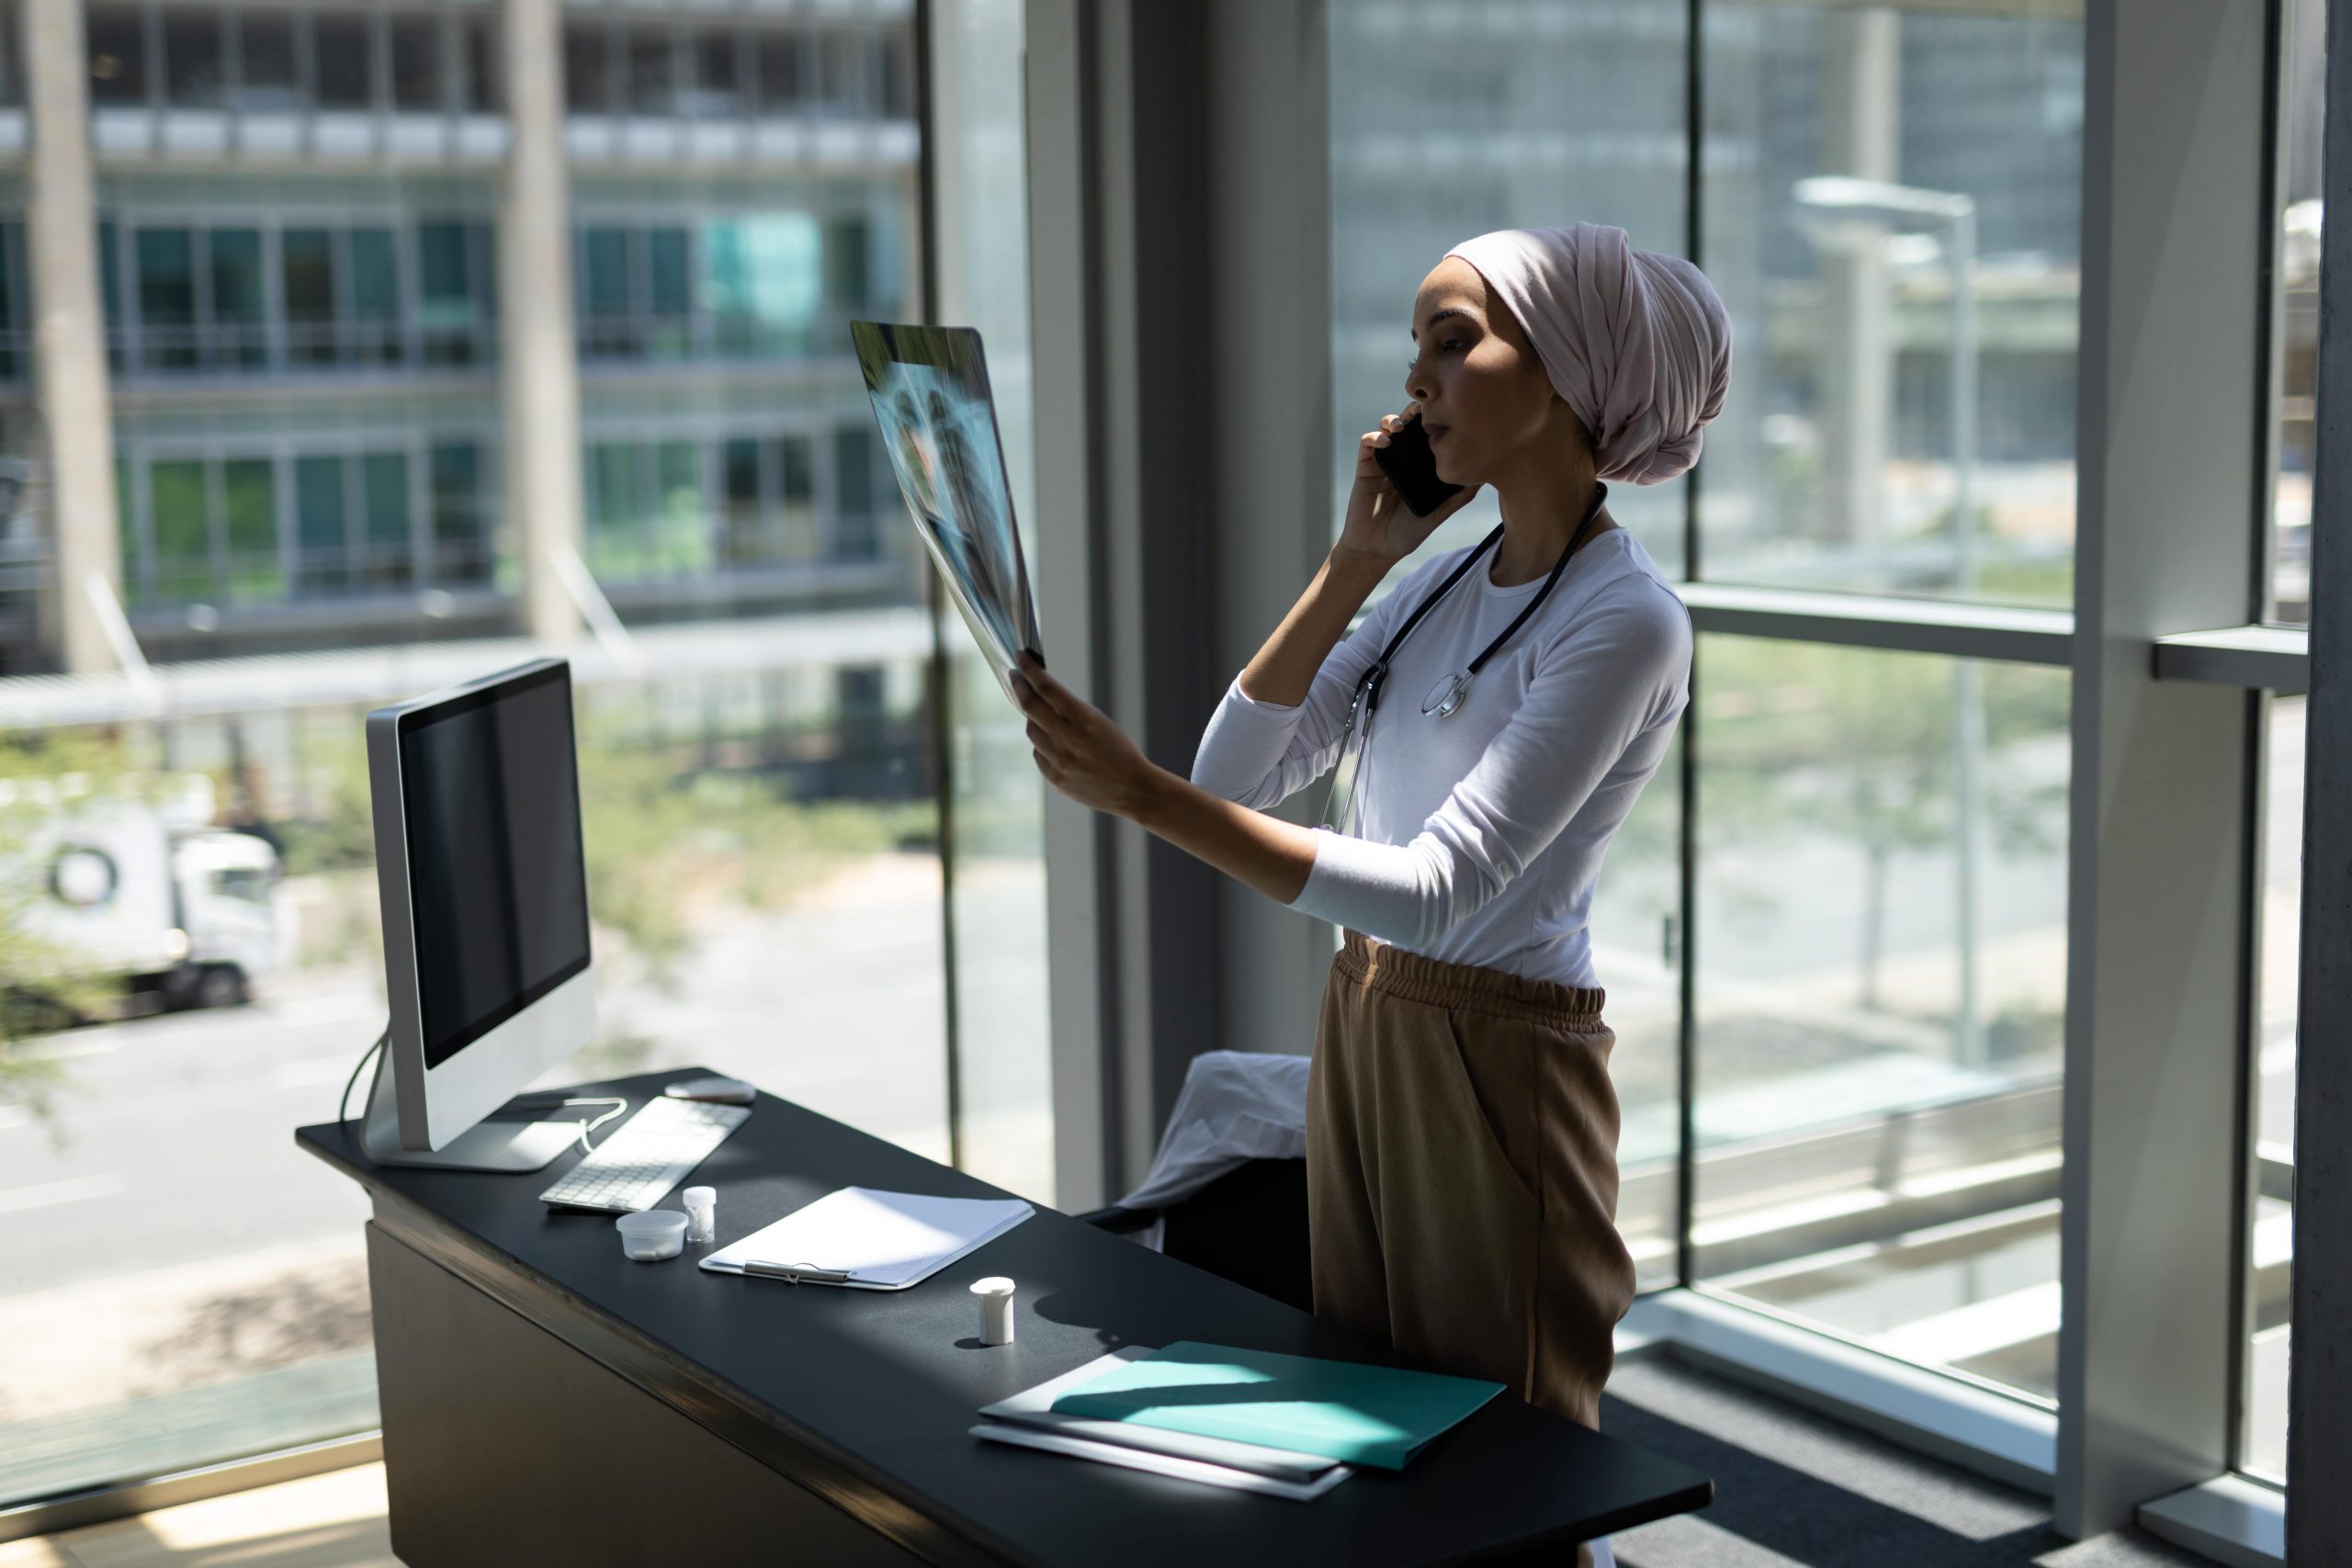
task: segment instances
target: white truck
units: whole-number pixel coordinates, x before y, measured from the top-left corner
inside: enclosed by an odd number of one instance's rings
[[[212,815],[210,781],[198,777],[163,801],[93,794],[71,787],[40,790],[45,798],[8,798],[8,783],[0,780],[0,815],[15,824],[10,842],[0,846],[0,868],[17,928],[47,962],[81,977],[121,983],[129,1010],[237,1005],[247,999],[250,982],[277,967],[283,948],[275,896],[279,875],[279,856],[266,839],[206,826]]]

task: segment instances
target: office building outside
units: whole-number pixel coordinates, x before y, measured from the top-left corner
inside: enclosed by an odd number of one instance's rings
[[[17,498],[0,571],[0,672],[113,669],[109,597],[147,658],[157,661],[578,629],[592,581],[627,624],[918,604],[922,595],[845,333],[852,315],[902,316],[915,295],[916,127],[911,4],[872,0],[780,10],[492,4],[235,6],[151,0],[17,0],[0,72],[0,143],[19,164],[0,195],[0,446]]]

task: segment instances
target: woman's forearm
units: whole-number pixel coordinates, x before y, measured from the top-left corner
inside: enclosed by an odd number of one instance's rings
[[[1228,801],[1165,771],[1156,769],[1139,795],[1122,813],[1161,839],[1285,905],[1294,901],[1304,888],[1317,859],[1316,836],[1312,831]]]
[[[1240,675],[1241,691],[1253,701],[1292,707],[1305,701],[1327,656],[1345,635],[1353,616],[1395,562],[1387,558],[1336,546],[1328,555],[1310,584]]]

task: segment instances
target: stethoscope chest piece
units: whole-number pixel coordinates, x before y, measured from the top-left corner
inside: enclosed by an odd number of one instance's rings
[[[1431,688],[1421,705],[1421,712],[1442,718],[1453,715],[1466,699],[1475,679],[1474,672],[1464,671],[1446,676]]]

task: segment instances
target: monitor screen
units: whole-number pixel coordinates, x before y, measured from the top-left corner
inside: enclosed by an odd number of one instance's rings
[[[591,958],[569,672],[559,665],[406,715],[400,723],[400,768],[425,1064],[434,1068],[584,970]]]

